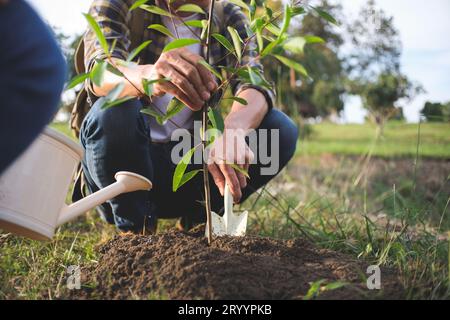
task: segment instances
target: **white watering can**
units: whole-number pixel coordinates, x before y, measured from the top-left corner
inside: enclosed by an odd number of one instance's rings
[[[83,155],[81,147],[71,140],[53,129],[47,128],[27,150],[0,177],[0,229],[37,240],[52,240],[57,227],[77,217],[103,203],[123,193],[152,189],[152,183],[144,177],[130,172],[118,172],[115,176],[117,181],[109,186],[71,205],[66,205],[65,200],[75,171]]]

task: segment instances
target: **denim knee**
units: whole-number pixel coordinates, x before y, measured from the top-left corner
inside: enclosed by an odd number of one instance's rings
[[[294,155],[296,150],[299,133],[298,127],[295,124],[288,116],[279,110],[275,109],[271,109],[266,116],[261,124],[261,128],[268,129],[270,130],[275,129],[279,130],[279,142],[280,162],[280,166],[283,168]]]
[[[102,104],[99,98],[94,104],[84,120],[81,129],[81,134],[80,139],[82,144],[86,146],[86,143],[98,140],[102,140],[103,144],[107,149],[111,148],[129,146],[135,142],[149,139],[149,129],[148,124],[140,112],[142,106],[139,100],[136,99],[128,101],[120,105],[105,109],[102,108]]]
[[[287,163],[295,154],[297,147],[299,132],[298,128],[293,121],[284,114],[283,113],[284,118],[283,125],[280,129],[280,146],[283,151],[282,161],[284,167]]]

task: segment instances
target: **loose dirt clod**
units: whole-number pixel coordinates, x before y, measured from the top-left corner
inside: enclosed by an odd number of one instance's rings
[[[403,298],[403,291],[395,275],[387,270],[382,270],[382,291],[369,291],[366,286],[366,272],[367,265],[343,255],[327,250],[317,248],[310,243],[302,240],[290,240],[286,241],[255,237],[235,238],[226,237],[215,239],[211,246],[207,246],[207,240],[203,237],[204,231],[200,228],[189,233],[185,233],[173,230],[166,233],[150,236],[126,235],[118,236],[100,248],[101,258],[95,266],[86,267],[82,271],[82,290],[72,291],[70,298],[81,299],[126,299],[149,298],[192,299],[301,299],[306,295],[312,283],[324,279],[324,284],[344,281],[350,283],[339,289],[321,292],[319,298],[332,299],[383,298]]]

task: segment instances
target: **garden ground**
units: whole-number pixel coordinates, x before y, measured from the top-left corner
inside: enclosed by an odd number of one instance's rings
[[[289,166],[275,181],[241,206],[250,210],[249,230],[251,236],[246,244],[225,241],[207,252],[197,240],[193,239],[192,250],[204,250],[206,259],[223,253],[245,261],[284,259],[282,255],[288,251],[305,275],[300,281],[295,274],[295,267],[289,272],[299,285],[295,287],[285,286],[287,298],[323,298],[362,297],[346,293],[364,283],[354,267],[351,272],[342,265],[349,261],[364,273],[367,265],[378,264],[386,271],[388,284],[394,280],[401,288],[401,296],[397,287],[394,294],[385,294],[386,298],[405,298],[450,299],[449,254],[450,217],[448,211],[450,188],[450,140],[448,124],[407,125],[398,123],[389,123],[380,139],[374,140],[375,128],[369,125],[344,125],[324,124],[313,126],[311,135],[299,142],[299,153]],[[91,212],[84,217],[62,227],[52,242],[40,243],[0,233],[0,298],[7,299],[17,298],[22,299],[38,298],[53,299],[74,296],[66,287],[66,268],[70,265],[81,265],[85,271],[84,296],[117,283],[108,281],[101,268],[112,267],[124,259],[122,252],[116,248],[135,241],[135,254],[146,252],[145,237],[115,237],[115,229],[102,223],[95,213]],[[150,298],[194,297],[196,294],[182,296],[180,286],[171,291],[170,279],[152,282],[151,272],[131,263],[128,272],[142,272],[123,286],[135,289],[123,296],[130,299]],[[174,221],[161,221],[158,235],[149,238],[163,245],[167,237],[183,242],[191,236],[170,231],[174,225]],[[218,297],[212,287],[198,289],[199,297]],[[181,259],[177,266],[192,267],[191,260]],[[139,291],[143,286],[135,286],[137,279],[144,279],[147,290]],[[313,252],[314,260],[309,273],[302,269],[312,263],[311,256],[304,253]],[[256,236],[279,240],[259,240],[257,245],[251,243]],[[336,263],[336,256],[342,260],[333,268],[326,262]],[[201,280],[188,278],[185,283],[190,283]],[[115,298],[106,293],[96,297]],[[206,269],[209,264],[201,259],[201,265]],[[65,125],[55,125],[66,132]],[[255,279],[264,286],[271,284]],[[162,266],[163,261],[155,258],[158,263]],[[206,270],[204,279],[210,279]],[[182,248],[178,252],[183,259]],[[95,279],[98,274],[104,278]]]

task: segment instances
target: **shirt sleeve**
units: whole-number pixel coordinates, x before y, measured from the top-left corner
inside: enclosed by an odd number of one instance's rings
[[[225,26],[231,26],[236,29],[241,39],[245,39],[249,37],[248,33],[250,29],[248,19],[242,11],[242,9],[238,6],[233,4],[229,4],[225,7],[225,11],[227,19]],[[252,88],[257,90],[262,93],[265,97],[269,107],[269,109],[273,108],[275,101],[275,93],[274,89],[265,86],[255,85],[250,82],[238,77],[234,77],[230,82],[232,91],[235,96],[245,89]],[[242,59],[241,60],[243,65],[248,65],[258,71],[260,75],[264,78],[264,70],[263,65],[255,58],[258,55],[255,37],[252,37],[249,41],[242,55]],[[236,62],[236,58],[232,55],[228,55],[226,65],[235,67]],[[224,32],[231,43],[232,39],[227,29]],[[262,80],[268,83],[265,79]]]
[[[90,8],[89,13],[97,22],[108,43],[110,48],[115,44],[110,56],[117,58],[126,60],[130,44],[130,31],[128,25],[130,17],[129,8],[134,0],[94,0]],[[97,39],[95,32],[89,27],[84,36],[84,42],[85,48],[84,57],[85,68],[88,73],[93,66],[96,59],[104,59],[106,55]]]

